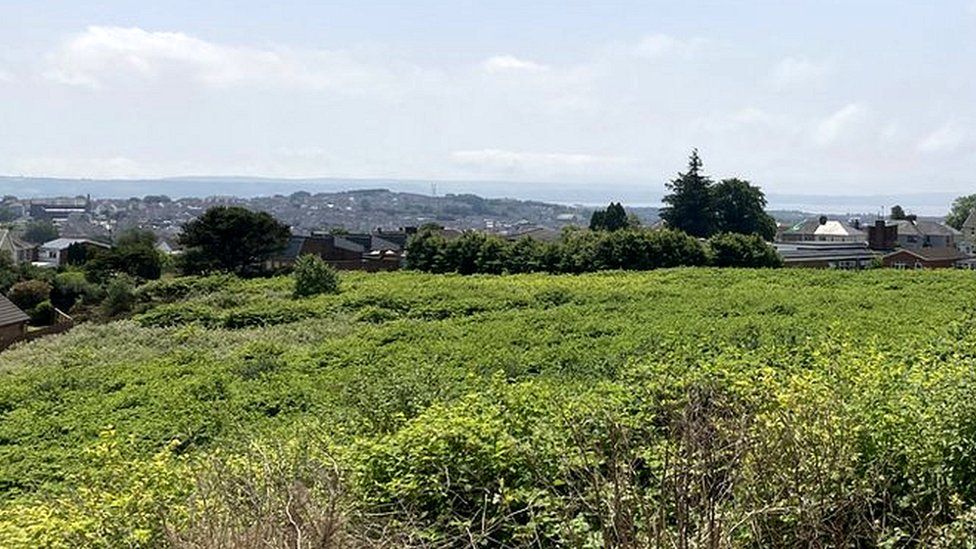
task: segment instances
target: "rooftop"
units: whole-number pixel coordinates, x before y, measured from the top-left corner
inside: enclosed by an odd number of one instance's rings
[[[26,322],[29,320],[29,316],[8,299],[2,295],[0,295],[0,326],[7,326]]]

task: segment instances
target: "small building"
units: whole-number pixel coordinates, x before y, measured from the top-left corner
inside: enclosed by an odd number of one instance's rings
[[[43,244],[39,247],[37,257],[37,262],[50,267],[59,267],[66,263],[68,249],[74,245],[81,245],[87,247],[106,249],[112,248],[107,244],[87,239],[79,238],[59,238]]]
[[[884,266],[899,269],[926,269],[955,267],[960,260],[965,260],[967,256],[954,247],[930,247],[919,249],[899,249],[884,256],[882,262]]]
[[[30,319],[28,315],[20,309],[4,296],[0,294],[0,350],[4,349],[13,343],[25,337],[27,332],[27,324]]]
[[[865,243],[802,242],[804,243],[775,243],[775,247],[782,258],[785,267],[833,269],[856,270],[869,268],[881,258],[882,254],[869,248]]]
[[[91,209],[91,202],[89,197],[77,197],[75,198],[56,198],[30,202],[29,214],[32,219],[38,220],[49,221],[55,224],[60,225],[66,221],[73,215],[81,215],[90,213]]]

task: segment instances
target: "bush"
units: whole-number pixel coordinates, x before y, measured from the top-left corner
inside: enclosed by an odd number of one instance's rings
[[[8,297],[16,306],[25,311],[31,310],[41,303],[49,299],[52,289],[51,285],[46,282],[38,280],[28,280],[13,285],[8,293]]]
[[[32,309],[30,309],[28,313],[31,318],[31,324],[35,326],[47,326],[53,324],[55,319],[55,309],[50,301],[43,301]]]
[[[769,268],[782,266],[782,259],[774,248],[757,235],[746,235],[731,233],[727,233],[711,237],[708,242],[711,253],[711,260],[713,265],[720,267]]]
[[[131,311],[135,301],[135,294],[134,285],[130,277],[123,275],[119,275],[111,280],[106,287],[106,296],[102,304],[102,311],[105,316],[110,317],[114,317]]]
[[[319,257],[312,255],[302,255],[296,262],[293,276],[295,281],[294,297],[307,297],[322,294],[334,294],[339,293],[340,279],[335,269]]]
[[[56,275],[54,279],[54,285],[51,295],[51,303],[60,310],[67,312],[78,303],[91,304],[97,304],[102,297],[102,289],[87,280],[83,272],[75,271],[68,271]]]

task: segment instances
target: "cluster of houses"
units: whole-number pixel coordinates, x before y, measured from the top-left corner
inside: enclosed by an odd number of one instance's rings
[[[785,266],[816,268],[860,269],[878,265],[900,269],[961,268],[976,269],[976,210],[965,221],[962,231],[936,221],[919,219],[913,216],[902,219],[878,219],[864,226],[856,219],[844,221],[822,216],[806,220],[792,226],[779,228],[774,246],[783,258]]]

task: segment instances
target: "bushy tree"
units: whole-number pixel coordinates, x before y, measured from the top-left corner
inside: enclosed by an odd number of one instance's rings
[[[266,212],[254,212],[242,207],[217,206],[209,209],[201,216],[185,225],[179,237],[179,243],[192,252],[184,254],[183,268],[191,274],[216,270],[232,272],[240,275],[253,274],[262,271],[264,262],[284,248],[290,235],[289,229]]]
[[[440,227],[422,227],[418,232],[410,237],[405,248],[406,256],[406,263],[408,268],[421,271],[438,273],[446,271],[444,254],[447,248],[447,240],[439,233]]]
[[[665,206],[661,210],[660,215],[670,228],[679,230],[696,237],[708,237],[713,233],[716,223],[713,204],[712,181],[702,173],[702,162],[696,148],[690,158],[687,172],[679,173],[678,177],[667,184],[667,188],[670,192],[663,199]]]
[[[133,279],[126,275],[118,275],[108,282],[105,292],[105,297],[101,305],[102,313],[105,317],[112,318],[131,311],[135,303],[135,285]]]
[[[36,220],[28,223],[24,229],[23,238],[26,241],[33,244],[41,244],[59,238],[58,228],[51,221]]]
[[[720,267],[766,268],[782,266],[782,259],[774,248],[759,236],[731,233],[724,233],[710,238],[708,244],[711,254],[711,261],[713,265]]]
[[[957,197],[952,204],[950,211],[945,220],[946,224],[960,231],[969,214],[976,208],[976,194],[970,195]]]
[[[39,280],[28,280],[14,284],[8,292],[7,296],[16,306],[25,311],[31,310],[43,301],[47,301],[50,297],[52,286],[46,282]]]
[[[67,271],[57,274],[54,278],[53,287],[50,296],[51,303],[60,310],[68,313],[78,302],[84,302],[95,305],[101,297],[102,291],[99,286],[89,281],[83,272],[77,271]]]
[[[906,213],[903,208],[899,205],[895,205],[891,207],[890,212],[889,218],[892,220],[906,220]]]
[[[765,210],[767,203],[764,194],[759,187],[753,186],[747,181],[735,178],[723,180],[712,189],[713,198],[712,202],[715,209],[715,230],[721,233],[756,234],[768,241],[772,241],[776,233],[776,222]]]
[[[594,211],[591,217],[589,229],[596,230],[614,231],[626,228],[629,226],[630,221],[626,212],[621,204],[611,202],[605,210],[598,210]]]
[[[340,280],[339,275],[335,269],[318,256],[307,254],[299,257],[295,264],[293,275],[295,283],[294,296],[300,298],[323,294],[335,294],[339,292],[340,286]]]

